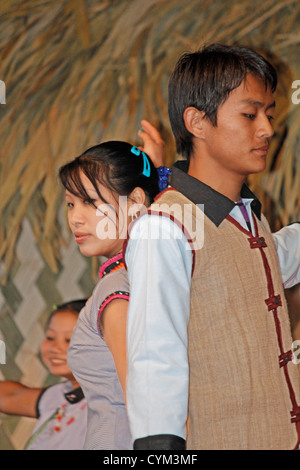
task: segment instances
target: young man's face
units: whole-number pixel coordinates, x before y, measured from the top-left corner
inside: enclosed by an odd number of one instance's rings
[[[265,168],[267,155],[270,140],[273,134],[272,122],[275,104],[270,87],[266,89],[263,81],[250,74],[246,80],[237,88],[231,92],[227,100],[219,107],[217,117],[217,126],[215,127],[205,117],[205,137],[204,150],[209,160],[214,166],[216,171],[224,176],[236,175],[245,177],[252,173],[262,172]]]

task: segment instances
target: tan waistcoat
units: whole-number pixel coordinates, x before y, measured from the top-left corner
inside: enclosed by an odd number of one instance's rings
[[[263,215],[260,222],[254,215],[258,231],[258,238],[245,231],[232,220],[226,219],[217,227],[208,217],[204,215],[204,246],[194,252],[194,268],[191,287],[191,308],[188,332],[189,343],[188,348],[190,375],[189,406],[189,419],[187,449],[293,449],[298,445],[299,407],[299,376],[297,367],[292,361],[290,325],[275,245],[267,222]],[[173,207],[175,219],[179,220],[185,203],[193,206],[193,224],[185,221],[185,229],[190,233],[195,232],[196,206],[176,190],[167,190],[157,199],[156,204],[164,204],[164,213],[168,205]]]

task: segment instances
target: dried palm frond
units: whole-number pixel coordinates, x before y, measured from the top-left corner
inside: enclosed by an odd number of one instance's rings
[[[300,180],[299,147],[300,107],[291,102],[291,83],[300,77],[299,44],[300,5],[298,0],[235,0],[227,1],[205,0],[191,0],[187,3],[177,0],[63,0],[59,2],[46,0],[2,0],[0,7],[0,79],[6,83],[6,105],[0,105],[0,163],[1,167],[0,184],[1,241],[0,257],[5,263],[7,276],[12,263],[15,245],[23,219],[29,210],[37,215],[33,227],[37,243],[46,261],[54,272],[58,271],[59,246],[63,241],[58,220],[58,209],[62,202],[62,193],[56,178],[59,166],[101,140],[122,139],[135,142],[141,119],[145,117],[160,128],[167,143],[166,163],[170,165],[176,157],[167,114],[167,79],[178,57],[184,50],[194,50],[205,42],[238,43],[269,52],[277,60],[282,85],[276,94],[279,112],[268,167],[264,175],[252,177],[248,181],[265,201],[266,208],[275,207],[277,222],[286,223],[294,219],[299,209],[299,184]]]

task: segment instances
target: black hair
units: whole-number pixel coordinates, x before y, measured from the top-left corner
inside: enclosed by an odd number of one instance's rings
[[[52,311],[47,321],[46,325],[46,329],[47,329],[50,323],[52,318],[58,313],[63,312],[67,312],[72,313],[78,316],[80,312],[85,305],[87,301],[86,297],[85,299],[78,299],[66,302],[56,306],[54,306]]]
[[[231,92],[243,82],[250,73],[264,81],[266,88],[269,87],[273,93],[276,89],[277,83],[277,73],[275,69],[263,56],[248,48],[237,46],[229,46],[216,43],[204,47],[199,51],[183,54],[179,59],[170,77],[168,89],[168,111],[172,129],[175,138],[177,151],[189,160],[193,149],[192,134],[186,129],[183,116],[185,109],[190,106],[204,112],[206,117],[210,120],[213,126],[217,126],[217,114],[219,106],[225,102]]]
[[[82,171],[92,184],[98,195],[105,203],[107,202],[101,193],[99,187],[99,183],[103,185],[115,195],[124,196],[129,196],[135,187],[139,187],[144,190],[148,204],[152,203],[159,191],[158,184],[158,173],[149,156],[137,148],[126,142],[118,141],[107,141],[90,148],[70,162],[61,167],[59,171],[59,177],[64,187],[71,193],[85,200],[89,201],[90,199],[82,183],[80,176],[80,171]]]

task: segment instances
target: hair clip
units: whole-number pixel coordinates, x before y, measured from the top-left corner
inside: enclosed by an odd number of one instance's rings
[[[144,165],[142,174],[147,177],[150,177],[151,172],[151,168],[150,163],[146,154],[142,151],[143,161]],[[131,151],[134,154],[138,156],[141,154],[141,150],[138,148],[134,146],[132,146]]]
[[[151,169],[150,163],[145,153],[143,152],[142,151],[144,165],[143,170],[143,175],[147,177],[150,177]]]
[[[139,156],[141,152],[140,149],[134,146],[132,146],[131,151],[132,153],[138,156],[138,154]]]
[[[158,184],[160,192],[164,190],[168,185],[168,179],[172,172],[169,168],[164,166],[161,166],[157,168],[158,176]]]

